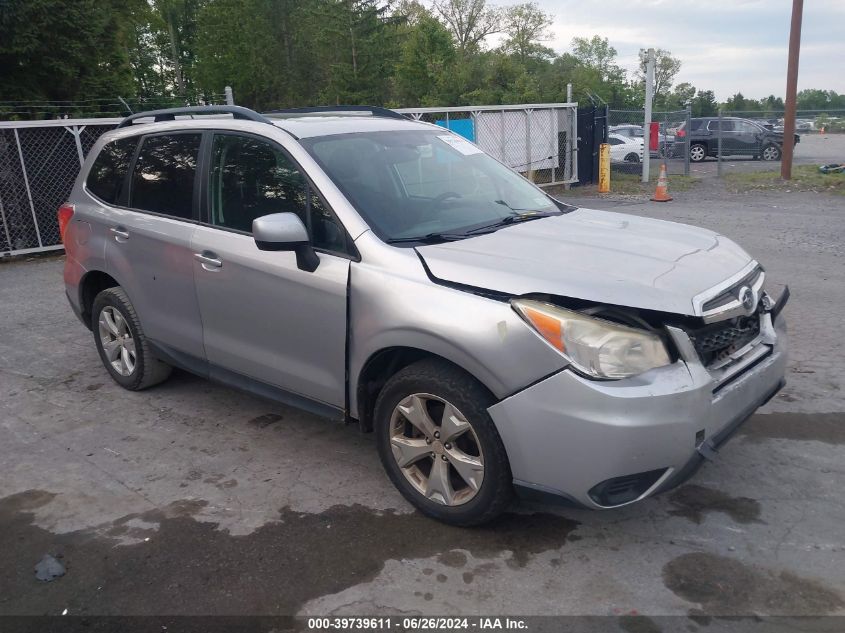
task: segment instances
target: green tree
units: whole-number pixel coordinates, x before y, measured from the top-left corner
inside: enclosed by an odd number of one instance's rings
[[[504,51],[516,55],[522,64],[526,64],[531,57],[545,59],[553,57],[555,52],[540,43],[551,38],[548,30],[552,23],[552,16],[542,11],[534,1],[521,4],[513,5],[505,9],[502,20],[502,29],[507,38],[502,46]]]
[[[436,11],[452,33],[461,56],[477,52],[480,48],[485,38],[500,31],[501,17],[500,11],[487,5],[486,0],[434,0],[433,4]]]
[[[574,37],[572,41],[572,55],[584,66],[595,71],[598,75],[598,79],[603,82],[609,82],[624,77],[624,73],[616,63],[617,50],[610,45],[608,38],[595,35],[591,38]]]
[[[399,59],[395,71],[395,99],[399,105],[410,106],[420,105],[425,106],[443,105],[449,98],[449,78],[454,68],[456,53],[451,35],[447,28],[431,15],[417,17],[415,24],[408,29],[402,45]]]
[[[674,87],[669,95],[666,97],[665,102],[667,109],[674,110],[684,109],[688,105],[692,103],[696,93],[696,88],[691,84],[687,82],[682,82]]]
[[[673,56],[669,51],[662,49],[656,49],[655,54],[653,93],[655,107],[666,107],[666,98],[672,86],[674,79],[681,67],[681,61]],[[644,84],[649,52],[645,49],[639,49],[639,69],[637,77]]]
[[[29,0],[0,3],[0,91],[4,100],[50,100],[79,101],[87,99],[109,98],[115,101],[118,95],[131,95],[134,90],[128,50],[133,46],[132,19],[142,0],[77,0],[73,2],[58,0]]]
[[[699,90],[696,95],[691,104],[691,113],[693,117],[715,116],[718,112],[719,106],[713,91],[709,90]]]

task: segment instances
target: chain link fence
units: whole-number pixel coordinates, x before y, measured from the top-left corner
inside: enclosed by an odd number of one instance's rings
[[[81,166],[97,139],[105,132],[114,128],[126,113],[184,105],[184,101],[171,98],[126,100],[118,98],[111,100],[93,100],[82,102],[0,102],[0,120],[0,137],[0,256],[15,255],[61,249],[56,211],[66,201]],[[227,94],[211,96],[200,101],[199,105],[221,104],[227,102]],[[83,113],[87,118],[54,118]]]
[[[87,153],[101,134],[115,127],[120,119],[94,119],[81,121],[70,120],[0,123],[0,243],[0,255],[13,255],[57,249],[61,248],[56,213],[59,206],[65,202]]]
[[[411,118],[439,125],[465,137],[486,152],[539,186],[577,183],[577,104],[559,103],[555,104],[529,104],[498,106],[476,106],[441,108],[406,108],[396,110]]]
[[[650,172],[652,178],[656,178],[661,164],[666,164],[668,174],[689,175],[688,145],[683,130],[689,119],[689,110],[652,112],[652,132],[648,149],[645,147],[644,136],[645,111],[641,110],[608,110],[608,136],[607,141],[610,146],[611,173],[641,175],[643,168],[642,163],[647,157],[651,161]]]

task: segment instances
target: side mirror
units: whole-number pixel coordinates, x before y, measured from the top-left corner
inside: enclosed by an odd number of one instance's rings
[[[296,253],[297,266],[304,271],[313,272],[319,266],[319,259],[310,242],[306,227],[295,213],[288,212],[267,215],[253,220],[252,231],[255,242],[259,250],[272,251],[292,251]]]

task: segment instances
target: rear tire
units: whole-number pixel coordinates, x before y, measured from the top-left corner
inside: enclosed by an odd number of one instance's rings
[[[374,427],[379,456],[390,479],[406,499],[424,514],[449,524],[460,526],[478,525],[492,520],[507,508],[513,496],[512,477],[506,451],[487,409],[496,400],[480,383],[460,369],[442,360],[426,359],[405,367],[387,381],[379,395],[375,406]]]
[[[134,391],[145,389],[161,382],[168,378],[172,370],[171,366],[159,360],[153,356],[137,315],[126,293],[118,286],[101,291],[94,300],[92,310],[92,328],[98,353],[105,367],[115,382],[126,389]]]
[[[630,163],[638,163],[640,162],[640,158],[638,154],[632,152],[628,154],[624,157],[624,161]]]

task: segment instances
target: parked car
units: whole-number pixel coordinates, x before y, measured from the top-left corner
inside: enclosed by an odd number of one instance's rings
[[[733,117],[704,117],[691,119],[689,128],[684,124],[677,130],[675,148],[676,154],[681,153],[688,138],[690,162],[700,162],[709,156],[714,157],[718,155],[719,126],[721,121],[722,156],[748,155],[755,159],[761,158],[767,161],[779,161],[782,154],[783,134],[766,128],[750,120]],[[801,140],[797,133],[794,139],[795,145]]]
[[[640,137],[623,136],[618,134],[613,133],[608,135],[608,142],[610,146],[610,154],[611,162],[619,163],[623,162],[630,163],[637,163],[643,161],[644,151],[644,140]]]
[[[634,124],[622,124],[618,125],[613,125],[608,127],[608,132],[617,135],[635,138],[643,138],[644,136],[643,126]]]
[[[673,156],[675,140],[674,133],[667,130],[665,124],[661,123],[659,128],[658,143],[658,149],[649,151],[652,158],[662,157],[666,151],[670,157]],[[643,126],[634,124],[622,124],[607,127],[609,134],[613,134],[634,139],[638,138],[644,141],[644,135]]]
[[[623,506],[678,485],[784,384],[787,340],[782,311],[788,292],[775,302],[767,292],[764,268],[734,242],[711,231],[648,218],[573,207],[558,201],[455,133],[381,109],[312,109],[264,115],[231,105],[134,114],[96,141],[58,218],[66,253],[64,280],[70,305],[89,330],[107,372],[123,388],[140,391],[166,379],[174,367],[373,431],[378,454],[392,482],[422,513],[456,525],[487,522],[507,507],[515,489],[596,509]]]

